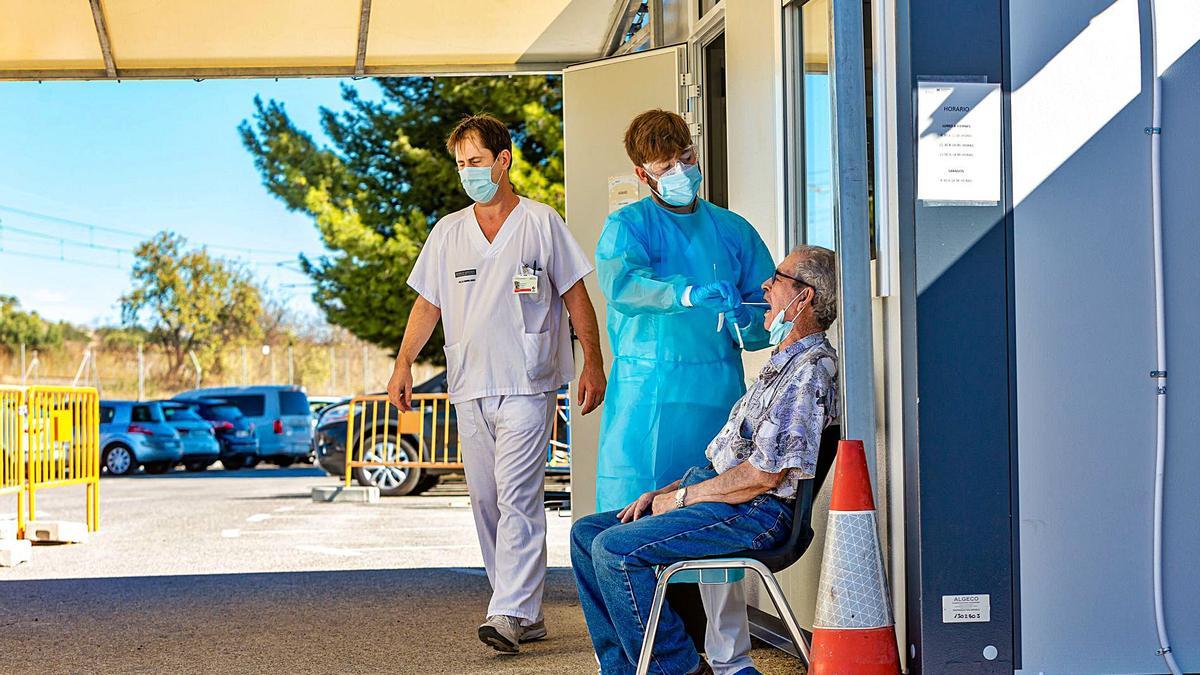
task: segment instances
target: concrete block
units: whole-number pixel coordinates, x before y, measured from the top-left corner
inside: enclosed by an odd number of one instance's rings
[[[14,540],[17,539],[17,524],[15,520],[4,520],[0,522],[0,541]]]
[[[336,486],[320,486],[312,488],[312,502],[337,502],[360,503],[377,503],[380,498],[379,488],[372,486],[360,486],[356,485],[348,487],[340,485]]]
[[[30,541],[13,539],[0,541],[0,567],[14,567],[21,563],[31,561],[32,555],[32,546]]]
[[[86,543],[89,539],[89,533],[85,524],[76,522],[66,521],[34,520],[27,523],[25,536],[28,540],[41,542]]]

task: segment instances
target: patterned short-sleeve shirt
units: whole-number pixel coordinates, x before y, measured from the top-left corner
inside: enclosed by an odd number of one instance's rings
[[[735,404],[725,425],[706,450],[706,456],[719,474],[747,461],[762,471],[770,473],[789,471],[784,481],[768,493],[784,499],[794,498],[798,481],[814,477],[822,431],[839,418],[837,367],[837,354],[822,331],[807,336],[773,354],[745,395]]]

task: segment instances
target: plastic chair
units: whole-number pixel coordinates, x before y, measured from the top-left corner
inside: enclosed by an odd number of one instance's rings
[[[684,560],[673,563],[660,571],[637,667],[637,675],[644,675],[648,673],[655,638],[668,585],[674,583],[726,584],[742,581],[747,570],[755,572],[761,579],[768,594],[782,618],[806,665],[809,660],[809,644],[794,616],[774,573],[783,571],[801,558],[811,544],[814,534],[810,524],[814,492],[819,491],[832,464],[841,435],[841,427],[836,425],[825,428],[822,435],[814,479],[800,481],[794,505],[794,519],[790,535],[785,543],[773,549],[761,551],[750,550],[731,556]]]

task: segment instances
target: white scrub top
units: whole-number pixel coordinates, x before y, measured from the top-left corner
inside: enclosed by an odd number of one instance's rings
[[[407,283],[425,299],[440,308],[446,342],[447,376],[450,402],[457,403],[487,396],[543,393],[556,390],[573,379],[574,366],[568,319],[560,296],[595,268],[566,228],[564,221],[552,207],[522,197],[490,244],[482,232],[472,206],[446,216],[437,222],[419,255]],[[537,293],[514,294],[514,278],[527,265],[538,277]]]

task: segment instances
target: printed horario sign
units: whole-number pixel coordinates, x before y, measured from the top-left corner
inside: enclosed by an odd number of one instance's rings
[[[918,163],[917,198],[928,206],[951,205],[998,205],[1001,199],[1002,95],[1000,83],[923,81],[918,83],[917,109]]]

